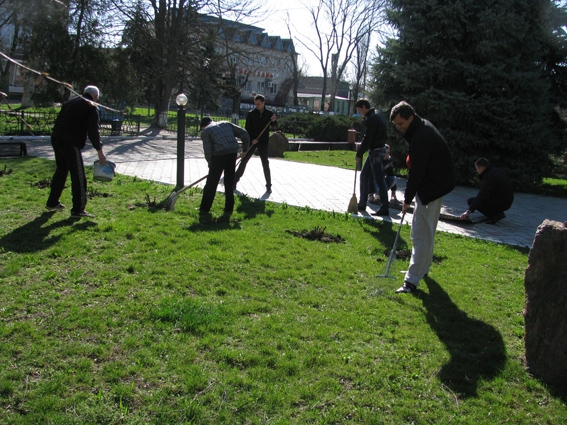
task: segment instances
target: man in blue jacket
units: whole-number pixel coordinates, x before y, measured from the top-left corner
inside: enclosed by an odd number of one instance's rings
[[[413,108],[409,103],[403,101],[392,108],[390,118],[409,144],[408,178],[404,195],[404,203],[401,211],[405,213],[415,197],[415,205],[411,229],[411,237],[413,245],[409,268],[405,275],[403,286],[398,289],[396,293],[410,293],[415,291],[419,285],[419,281],[428,273],[433,259],[434,239],[444,195],[452,191],[455,186],[455,169],[450,150],[443,137],[432,123],[416,114]]]

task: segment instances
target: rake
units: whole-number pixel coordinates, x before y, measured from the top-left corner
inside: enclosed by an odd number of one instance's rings
[[[177,191],[172,192],[168,197],[164,203],[164,207],[166,211],[168,211],[173,210],[177,201],[179,195],[189,189],[193,187],[208,177],[208,175],[205,175],[196,181],[187,186],[186,186],[181,189]]]
[[[399,227],[395,238],[393,247],[390,253],[386,269],[386,273],[378,275],[377,277],[382,278],[395,278],[395,276],[389,274],[392,264],[395,260],[396,256],[396,250],[403,222],[405,216],[405,212],[404,211],[401,218]]]

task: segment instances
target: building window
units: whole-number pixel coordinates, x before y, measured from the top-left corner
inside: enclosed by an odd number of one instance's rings
[[[264,81],[261,81],[257,82],[257,92],[260,93],[264,93],[265,91],[265,83]]]
[[[277,94],[277,84],[269,82],[268,85],[269,93],[272,94]]]

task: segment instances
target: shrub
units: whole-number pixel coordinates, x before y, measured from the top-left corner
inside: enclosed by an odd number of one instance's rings
[[[304,137],[306,136],[308,129],[316,120],[321,118],[321,116],[310,113],[296,113],[282,118],[278,118],[278,129],[284,133],[293,135],[295,137],[299,136]]]
[[[339,142],[346,142],[348,137],[348,129],[353,127],[355,123],[355,118],[342,115],[329,115],[327,116],[323,116],[309,127],[306,136],[320,141]]]

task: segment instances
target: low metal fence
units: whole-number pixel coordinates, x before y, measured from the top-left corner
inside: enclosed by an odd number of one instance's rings
[[[213,112],[202,115],[192,111],[186,111],[185,122],[185,132],[187,136],[198,137],[200,130],[200,120],[202,116],[209,116],[215,121],[229,121],[244,128],[246,121],[246,113],[240,113],[237,119],[228,111]],[[280,122],[280,128],[284,133],[292,135],[294,138],[299,137],[304,137],[307,129],[303,120],[296,119],[286,120],[284,125]],[[178,125],[177,111],[169,111],[168,115],[166,131],[177,133]],[[277,112],[278,121],[292,115],[294,113]]]
[[[0,110],[0,135],[5,136],[27,136],[50,135],[52,131],[55,120],[58,114],[58,111],[48,112],[43,111],[39,112],[21,111]],[[110,120],[101,121],[101,135],[105,136],[112,135],[139,135],[141,123],[141,115],[120,115],[121,120]],[[116,124],[117,121],[122,124]]]
[[[0,136],[35,136],[51,134],[58,111],[42,111],[38,112],[7,110],[0,110]],[[101,115],[100,130],[102,136],[121,136],[125,135],[136,136],[140,134],[142,125],[147,126],[148,124],[142,124],[142,115],[122,114],[106,114]],[[185,117],[185,132],[187,137],[197,137],[200,131],[200,120],[202,116],[198,113],[193,111],[187,111]],[[282,131],[295,137],[304,137],[306,129],[304,121],[292,119],[280,126]],[[229,121],[244,128],[247,114],[241,114],[236,119],[228,110],[214,113],[206,113],[205,116],[209,116],[215,121]],[[168,115],[166,131],[177,133],[178,125],[177,111],[169,111]],[[278,120],[291,114],[278,112]]]
[[[246,120],[245,117],[236,119],[231,117],[233,116],[228,113],[208,113],[201,116],[197,113],[187,111],[185,117],[185,135],[190,136],[197,137],[200,131],[200,121],[202,116],[208,116],[215,121],[230,121],[244,128]],[[178,122],[177,111],[168,111],[167,126],[164,130],[177,133],[178,127]]]

